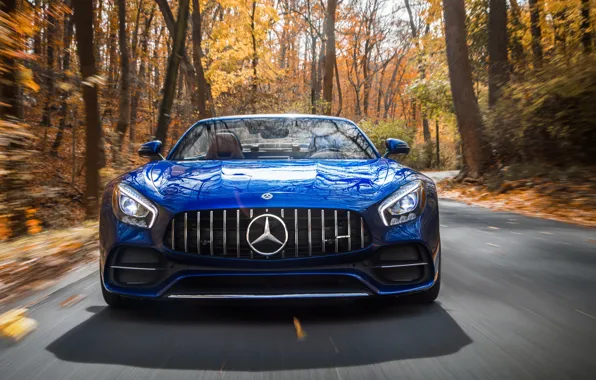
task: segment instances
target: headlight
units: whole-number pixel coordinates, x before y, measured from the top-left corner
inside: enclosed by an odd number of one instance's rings
[[[157,209],[150,201],[130,186],[123,184],[119,184],[114,188],[113,199],[113,209],[114,213],[118,219],[125,223],[144,228],[151,228],[157,215]]]
[[[420,181],[413,181],[406,184],[384,200],[378,207],[378,211],[381,218],[386,226],[401,224],[414,219],[418,216],[424,207],[426,199],[423,183]]]

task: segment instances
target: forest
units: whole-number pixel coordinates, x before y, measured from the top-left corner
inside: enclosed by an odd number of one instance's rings
[[[594,0],[102,0],[0,0],[0,241],[53,228],[66,228],[96,217],[99,195],[105,182],[145,162],[135,154],[140,144],[153,139],[163,140],[166,151],[194,121],[216,116],[259,113],[301,113],[334,115],[354,120],[383,152],[386,137],[403,138],[413,149],[403,163],[417,169],[462,169],[457,179],[469,184],[488,183],[500,189],[507,172],[584,172],[596,162],[596,69]]]

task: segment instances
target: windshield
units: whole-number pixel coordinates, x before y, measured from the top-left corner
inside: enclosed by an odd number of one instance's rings
[[[245,118],[216,120],[198,124],[185,135],[173,152],[170,159],[175,160],[223,160],[246,159],[369,159],[377,157],[376,152],[359,129],[349,122],[337,119],[311,118],[280,118],[265,117],[261,118]]]

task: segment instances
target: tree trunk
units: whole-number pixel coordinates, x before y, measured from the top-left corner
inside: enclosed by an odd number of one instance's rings
[[[542,67],[543,50],[542,52],[541,38],[540,15],[540,11],[539,0],[529,0],[530,12],[531,35],[532,37],[532,47],[534,67],[536,69]]]
[[[213,116],[207,109],[207,99],[210,98],[208,92],[210,91],[206,80],[202,61],[203,53],[201,45],[202,43],[202,24],[199,1],[197,0],[193,0],[193,11],[192,15],[193,25],[192,37],[193,43],[193,57],[194,65],[197,76],[198,91],[197,98],[197,102],[199,113],[199,120]]]
[[[122,145],[124,137],[129,125],[130,117],[130,73],[128,47],[128,40],[126,26],[126,0],[118,0],[119,32],[120,61],[121,65],[120,86],[119,113],[119,119],[116,127],[117,141],[114,153],[116,164],[121,164]]]
[[[96,63],[96,68],[98,72],[102,72],[105,65],[102,61],[102,56],[100,52],[100,48],[103,42],[103,32],[101,28],[102,23],[103,19],[103,14],[104,0],[93,0],[93,7],[94,11],[97,7],[96,16],[94,19],[94,52]],[[104,55],[107,57],[107,54]]]
[[[443,0],[444,19],[447,56],[451,89],[459,131],[465,148],[464,153],[470,176],[475,177],[482,175],[487,169],[490,157],[489,152],[485,145],[482,130],[482,121],[474,91],[466,37],[466,28],[465,23],[466,17],[464,0]]]
[[[590,16],[590,0],[581,0],[581,20],[582,42],[585,54],[591,53],[593,49],[592,44],[592,36]]]
[[[338,109],[335,115],[336,116],[340,116],[343,106],[343,99],[340,80],[339,77],[339,72],[337,63],[336,59],[334,63],[334,68],[336,83],[337,88],[338,92]]]
[[[509,39],[508,43],[511,47],[511,61],[519,63],[520,67],[525,67],[525,56],[523,44],[522,39],[516,32],[521,31],[525,31],[525,27],[522,22],[521,17],[522,17],[520,8],[516,0],[510,0],[511,8],[512,21],[513,29],[512,27],[513,32]]]
[[[67,125],[66,121],[68,116],[68,105],[67,100],[70,94],[70,90],[62,90],[62,100],[60,108],[60,121],[59,128],[49,154],[57,156],[58,150],[62,142],[64,131]],[[65,14],[64,24],[63,45],[64,53],[62,63],[62,73],[66,72],[70,70],[71,52],[70,50],[74,24],[71,16]],[[68,82],[70,78],[66,77],[63,79]]]
[[[151,84],[145,81],[148,53],[150,29],[155,13],[155,8],[153,6],[145,23],[144,29],[140,46],[141,51],[139,55],[140,59],[139,69],[136,80],[136,84],[133,97],[131,101],[131,114],[129,130],[130,148],[132,153],[134,141],[135,140],[138,106],[143,89],[146,89]]]
[[[362,113],[364,117],[368,116],[369,101],[370,89],[371,87],[369,69],[369,54],[366,52],[369,48],[369,40],[367,36],[367,40],[365,43],[365,53],[362,59],[363,86],[362,105]]]
[[[189,0],[180,0],[179,4],[178,15],[175,32],[173,39],[174,40],[172,50],[168,60],[168,63],[163,91],[164,91],[159,113],[158,123],[156,129],[155,138],[161,141],[165,144],[169,125],[171,117],[171,110],[174,98],[178,69],[180,62],[180,58],[183,52],[189,13]]]
[[[30,199],[28,192],[31,180],[29,176],[30,170],[28,163],[30,159],[28,149],[33,139],[28,129],[18,124],[21,120],[21,93],[17,75],[17,62],[13,56],[3,54],[1,58],[0,85],[0,119],[4,124],[0,129],[0,156],[4,156],[0,163],[0,171],[5,172],[0,177],[0,187],[2,195],[2,207],[0,207],[0,216],[6,219],[11,238],[27,234],[27,220],[26,211],[30,206]],[[0,10],[7,19],[15,22],[19,14],[16,0],[3,0],[0,4]],[[11,25],[3,23],[3,37],[10,39],[17,37],[17,31],[11,28]]]
[[[40,28],[36,32],[34,36],[33,49],[33,54],[38,57],[42,55],[42,46],[41,42],[42,30],[43,20],[41,16],[42,14],[42,7],[41,0],[35,0],[35,14],[40,16],[35,18],[35,24],[37,28]]]
[[[133,72],[136,72],[136,59],[138,55],[137,46],[138,48],[138,36],[140,25],[141,14],[143,10],[143,0],[139,0],[134,26],[132,38],[131,52],[133,63]]]
[[[377,92],[376,113],[376,117],[379,118],[381,114],[381,106],[384,94],[383,83],[387,66],[385,65],[381,71],[379,81],[378,79],[377,88]]]
[[[257,89],[258,87],[257,82],[258,78],[257,74],[258,58],[255,26],[256,6],[256,2],[257,1],[253,0],[252,4],[251,23],[251,35],[253,55],[252,58],[252,63],[253,75],[251,79],[252,96],[252,100],[251,102],[253,113],[256,113],[256,105]]]
[[[113,11],[113,8],[108,10],[109,40],[109,57],[108,80],[108,85],[110,89],[116,88],[116,62],[117,56],[116,47],[117,33],[116,31],[117,27],[113,17],[109,14]]]
[[[100,186],[99,175],[101,150],[100,145],[102,138],[98,96],[98,91],[96,85],[83,85],[83,98],[85,106],[86,122],[86,188],[85,192],[86,200],[86,218],[95,218],[97,214]],[[73,0],[76,31],[76,37],[82,78],[88,78],[97,74],[95,67],[93,27],[93,4],[87,0]]]
[[[184,45],[180,54],[181,56],[181,61],[179,64],[183,73],[186,83],[189,88],[194,88],[194,84],[196,81],[194,70],[189,58],[186,53]],[[168,30],[173,40],[175,38],[176,30],[176,24],[171,10],[168,4],[167,0],[155,0],[158,5],[164,18],[165,23]]]
[[[317,63],[317,77],[316,75],[317,80],[315,86],[315,101],[317,105],[317,113],[320,112],[321,94],[322,90],[324,69],[325,62],[326,42],[324,38],[321,38],[321,43],[319,47],[319,53]]]
[[[408,13],[411,31],[412,36],[415,42],[415,45],[418,51],[417,53],[418,57],[417,58],[419,73],[419,77],[422,82],[426,79],[424,61],[422,55],[421,48],[419,40],[419,32],[416,26],[409,0],[405,0],[405,5]],[[424,105],[421,105],[421,109],[424,143],[430,141],[431,137],[428,119],[426,113],[424,109]],[[413,119],[416,123],[416,106],[413,106]]]
[[[42,150],[45,150],[45,146],[46,144],[48,131],[52,126],[52,112],[54,108],[53,102],[55,97],[54,58],[54,42],[56,31],[53,9],[46,13],[48,14],[48,24],[46,30],[46,52],[47,60],[45,77],[47,90],[41,123],[41,125],[45,127],[42,145]]]
[[[556,51],[568,60],[568,57],[566,52],[567,48],[566,40],[566,36],[570,30],[567,16],[568,10],[566,6],[562,4],[560,8],[552,13],[552,20],[554,39],[554,46]]]
[[[437,169],[440,169],[440,144],[439,125],[439,121],[437,118],[435,121],[436,146],[436,165]]]
[[[326,44],[325,61],[323,80],[323,99],[325,103],[324,114],[331,115],[333,98],[333,81],[334,69],[336,65],[335,34],[335,16],[337,5],[337,0],[328,0],[325,28],[325,35],[327,40]]]
[[[489,60],[488,76],[489,98],[489,107],[494,106],[500,96],[502,86],[506,83],[508,76],[507,37],[507,13],[506,0],[490,0],[490,7],[488,32],[489,38],[488,44]]]
[[[311,71],[311,114],[317,114],[316,105],[317,98],[316,91],[316,84],[318,80],[317,76],[316,53],[316,35],[311,30]]]

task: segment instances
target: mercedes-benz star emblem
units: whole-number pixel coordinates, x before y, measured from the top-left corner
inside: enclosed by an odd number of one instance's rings
[[[264,214],[254,218],[249,224],[247,230],[246,237],[248,244],[253,251],[261,255],[268,256],[273,255],[281,251],[285,246],[288,240],[288,231],[284,222],[280,217],[272,214]],[[261,235],[260,231],[263,231]]]
[[[273,195],[270,193],[265,193],[261,195],[261,198],[265,200],[269,200],[273,198]]]

